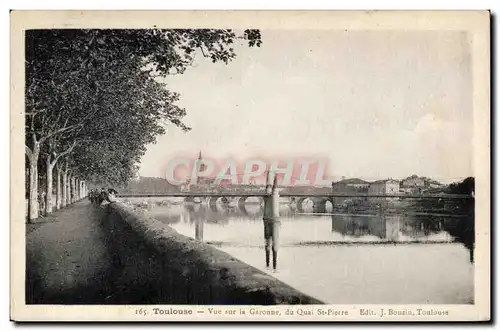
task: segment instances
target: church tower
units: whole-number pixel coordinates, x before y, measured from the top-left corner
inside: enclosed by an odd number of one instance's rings
[[[200,150],[199,155],[199,156],[196,162],[196,169],[199,169],[200,172],[205,171],[207,167],[203,162],[202,154]],[[203,185],[205,184],[202,178],[197,178],[196,182],[191,184],[198,185]]]
[[[203,162],[202,155],[201,151],[199,151],[199,156],[197,162],[198,162],[197,165],[200,172],[206,170],[206,166]]]

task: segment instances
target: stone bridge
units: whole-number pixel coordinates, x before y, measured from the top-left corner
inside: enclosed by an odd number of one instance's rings
[[[221,204],[222,205],[238,206],[240,209],[244,209],[245,204],[259,204],[263,205],[264,201],[263,196],[229,196],[221,194],[217,196],[190,196],[185,198],[183,202],[190,203],[197,203],[206,204],[212,206]],[[314,212],[326,212],[327,205],[329,204],[333,205],[333,198],[328,196],[322,197],[306,197],[308,196],[298,197],[290,196],[290,197],[281,197],[281,203],[287,203],[292,206],[296,207],[299,212],[304,211],[308,206],[312,207]]]

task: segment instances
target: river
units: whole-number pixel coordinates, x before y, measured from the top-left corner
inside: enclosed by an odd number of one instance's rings
[[[469,251],[461,244],[453,241],[452,237],[442,229],[442,223],[453,220],[435,217],[395,215],[363,215],[318,213],[306,210],[300,212],[285,202],[280,205],[280,227],[278,267],[276,271],[266,269],[263,234],[262,207],[259,203],[248,203],[242,206],[187,204],[172,199],[150,198],[146,199],[128,198],[123,201],[145,209],[151,216],[172,227],[180,233],[208,243],[308,294],[327,303],[336,304],[470,304],[474,298],[473,267],[469,260]]]

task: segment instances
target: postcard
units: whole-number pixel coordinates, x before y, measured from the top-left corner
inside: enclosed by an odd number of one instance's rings
[[[490,321],[490,281],[490,11],[11,11],[11,320],[16,321],[208,321],[384,322],[389,321]]]

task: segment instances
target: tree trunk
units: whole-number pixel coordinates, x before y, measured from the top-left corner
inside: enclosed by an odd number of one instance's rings
[[[80,199],[80,189],[79,187],[80,181],[79,179],[75,179],[75,201],[79,201]]]
[[[77,177],[75,180],[75,201],[79,201],[80,199],[80,189],[79,187],[80,181]]]
[[[72,187],[71,182],[72,184],[72,177],[70,173],[68,176],[68,203],[67,203],[68,205],[71,204],[72,200],[71,202],[72,192]]]
[[[82,197],[82,181],[78,179],[76,181],[76,192],[78,193],[77,195],[77,199],[79,202]]]
[[[53,173],[54,163],[51,162],[51,157],[52,156],[48,155],[46,161],[46,193],[45,214],[47,215],[53,212],[53,208]]]
[[[61,197],[62,199],[61,192],[61,170],[59,166],[57,167],[56,168],[56,210],[62,209],[61,208],[62,204]]]
[[[71,190],[71,203],[74,203],[75,201],[75,179],[76,178],[72,177],[70,182]]]
[[[71,183],[72,179],[71,174],[72,173],[68,172],[67,179],[67,190],[66,203],[67,205],[71,204]]]
[[[73,177],[72,179],[71,174],[69,174],[68,177],[68,200],[67,204],[70,205],[72,202],[72,183]]]
[[[78,185],[79,183],[79,179],[77,178],[75,178],[75,201],[76,203],[79,199],[79,189]]]
[[[39,143],[35,142],[31,155],[29,158],[30,165],[29,180],[30,183],[29,188],[30,189],[29,196],[29,212],[28,221],[29,223],[35,219],[39,217],[38,200],[38,160],[40,148]]]
[[[62,187],[62,196],[61,207],[65,207],[67,205],[68,197],[68,175],[67,170],[64,170],[62,174],[62,182],[63,180]]]

